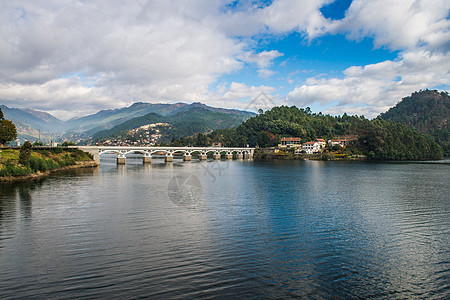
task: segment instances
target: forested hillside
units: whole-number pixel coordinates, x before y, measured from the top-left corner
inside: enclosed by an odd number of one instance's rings
[[[205,133],[217,129],[233,127],[238,126],[242,121],[242,115],[235,114],[231,114],[227,112],[214,111],[200,106],[194,106],[190,109],[181,111],[173,115],[164,116],[154,113],[150,113],[146,115],[129,120],[110,129],[101,131],[94,135],[93,142],[101,142],[102,140],[114,138],[126,138],[129,130],[137,128],[144,125],[161,122],[170,124],[170,127],[164,131],[163,142],[169,142],[173,139],[191,135],[200,132]]]
[[[386,160],[400,160],[437,159],[442,158],[443,154],[442,148],[430,137],[424,135],[413,129],[407,127],[406,125],[390,121],[385,121],[380,118],[369,120],[363,117],[345,115],[336,117],[332,116],[312,113],[309,108],[299,109],[294,106],[290,107],[283,106],[272,109],[249,119],[237,127],[230,129],[217,130],[204,137],[200,136],[188,137],[173,141],[173,145],[197,145],[204,144],[209,145],[215,142],[219,142],[226,146],[253,146],[265,147],[276,146],[284,136],[302,137],[302,143],[319,138],[329,139],[337,137],[345,137],[353,141],[349,147],[355,151],[365,154],[371,159]]]
[[[440,144],[443,148],[446,156],[450,156],[450,133],[448,125],[450,114],[450,97],[447,92],[439,92],[435,90],[423,90],[425,91],[415,92],[411,96],[403,98],[398,104],[385,113],[380,115],[383,120],[391,120],[396,122],[403,123],[410,127],[418,130],[422,133],[428,134],[434,137],[436,142]]]

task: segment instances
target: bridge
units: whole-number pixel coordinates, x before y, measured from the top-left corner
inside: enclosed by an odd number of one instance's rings
[[[210,147],[135,147],[131,146],[127,147],[115,146],[68,146],[71,148],[77,148],[93,155],[95,161],[100,162],[100,156],[103,154],[115,154],[117,157],[117,164],[125,164],[127,155],[134,154],[141,154],[144,163],[151,163],[152,157],[163,156],[166,162],[173,162],[174,157],[182,157],[184,161],[191,161],[193,156],[198,157],[199,160],[207,160],[209,154],[214,160],[227,159],[249,159],[253,158],[254,148]]]

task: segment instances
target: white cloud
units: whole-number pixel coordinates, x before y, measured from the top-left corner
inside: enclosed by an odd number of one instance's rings
[[[251,111],[256,111],[260,108],[265,109],[269,109],[275,106],[283,105],[284,101],[280,100],[278,97],[273,95],[277,90],[273,87],[261,85],[262,86],[249,86],[243,83],[233,82],[228,86],[221,86],[216,92],[209,95],[209,104],[219,107],[244,109]]]
[[[376,1],[354,0],[348,10],[344,19],[323,24],[327,28],[324,32],[337,34],[344,33],[351,39],[359,40],[369,36],[373,38],[375,47],[383,47],[394,50],[401,50],[397,59],[364,66],[356,66],[350,67],[343,72],[342,77],[316,78],[310,78],[302,85],[297,87],[287,95],[288,101],[296,105],[307,106],[315,103],[327,108],[323,112],[343,114],[343,112],[363,114],[369,117],[373,117],[388,109],[402,98],[420,89],[450,85],[450,59],[449,55],[450,45],[450,21],[447,17],[450,0],[436,1],[431,4],[427,1],[419,0],[401,0],[397,1],[383,0]]]
[[[77,97],[73,90],[82,91],[77,102],[91,102],[83,106],[102,108],[104,99],[108,99],[110,107],[117,107],[132,99],[145,99],[194,101],[208,92],[208,86],[221,75],[242,68],[242,63],[235,57],[242,54],[243,45],[217,30],[216,21],[213,16],[217,13],[219,4],[199,0],[190,2],[156,1],[109,1],[105,2],[95,1],[21,1],[1,3],[0,17],[0,99],[21,101],[22,106],[46,108],[60,105],[60,101],[74,101]],[[82,74],[94,79],[89,86],[83,86],[82,81],[65,83],[69,88],[65,96],[49,92],[51,86],[61,78],[74,73]]]
[[[434,54],[428,51],[404,53],[400,60],[392,61],[387,61],[362,67],[351,67],[345,70],[343,78],[309,78],[304,85],[297,87],[287,95],[287,99],[290,103],[301,106],[308,106],[314,103],[319,103],[325,107],[331,103],[338,102],[337,106],[324,112],[344,113],[343,107],[353,111],[360,110],[360,114],[365,113],[367,117],[373,117],[391,107],[403,97],[410,95],[414,91],[435,86],[444,85],[450,83],[450,56],[445,54]]]
[[[397,59],[364,66],[353,66],[344,71],[341,77],[311,78],[288,94],[287,99],[292,103],[305,106],[315,103],[326,105],[338,101],[341,105],[330,110],[338,111],[345,106],[352,110],[360,109],[371,115],[383,111],[401,98],[419,89],[449,84],[450,21],[448,17],[449,0],[432,1],[416,0],[354,0],[343,20],[328,20],[322,16],[319,9],[332,0],[276,0],[269,5],[258,6],[252,2],[238,3],[238,7],[226,10],[224,6],[228,1],[193,0],[188,2],[171,0],[131,1],[71,1],[3,1],[0,5],[0,98],[4,104],[54,111],[61,117],[92,113],[100,109],[121,107],[135,101],[172,102],[179,101],[202,101],[208,104],[226,107],[245,108],[245,101],[263,92],[272,95],[277,92],[275,88],[258,84],[254,78],[248,83],[225,84],[225,88],[214,93],[209,90],[221,76],[244,68],[249,64],[256,67],[259,77],[267,78],[276,73],[272,70],[275,59],[284,54],[277,50],[257,52],[252,47],[261,35],[268,34],[278,37],[297,31],[308,40],[328,34],[345,34],[351,39],[373,38],[374,46],[401,51]]]
[[[272,50],[270,51],[263,51],[259,53],[255,53],[247,52],[241,56],[241,60],[248,63],[256,65],[258,68],[258,74],[260,77],[267,78],[275,74],[276,72],[268,69],[273,65],[273,60],[284,55],[284,54],[276,50]]]
[[[367,36],[374,37],[374,42],[376,47],[386,47],[396,50],[424,47],[430,50],[434,50],[446,52],[450,50],[450,21],[448,17],[450,2],[449,0],[438,1],[412,0],[398,0],[394,1],[388,0],[369,1],[365,0],[354,0],[347,12],[345,19],[335,22],[329,26],[329,31],[340,32],[347,32],[349,37],[353,39],[361,39]]]
[[[297,31],[309,37],[315,37],[326,32],[329,21],[324,18],[319,10],[323,6],[331,2],[331,0],[276,0],[270,5],[262,8],[258,5],[245,5],[238,10],[221,16],[221,28],[228,34],[232,36],[251,36],[261,33],[269,33],[282,34],[292,31]]]

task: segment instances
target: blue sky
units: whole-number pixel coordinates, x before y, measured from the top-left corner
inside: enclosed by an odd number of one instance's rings
[[[63,119],[95,113],[99,110],[127,106],[137,101],[156,103],[201,102],[212,106],[252,110],[267,109],[274,105],[293,105],[335,115],[346,113],[374,117],[410,94],[421,89],[448,90],[450,79],[450,21],[449,16],[450,0],[435,0],[432,6],[425,0],[290,0],[256,1],[199,0],[185,1],[156,0],[146,1],[50,1],[46,0],[24,1],[0,1],[0,103],[12,107],[26,107],[47,111]],[[271,100],[263,103],[254,100],[261,95]]]

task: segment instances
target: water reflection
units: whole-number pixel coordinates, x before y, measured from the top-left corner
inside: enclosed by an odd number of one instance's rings
[[[113,161],[93,170],[57,175],[40,182],[0,187],[0,269],[0,297],[84,298],[136,298],[140,297],[163,298],[265,297],[270,298],[449,298],[449,207],[448,165],[406,164],[375,164],[342,162],[292,161],[255,162],[239,161],[176,162],[168,164],[155,159],[150,166],[132,162],[119,166]],[[196,177],[200,183],[196,206],[187,208],[170,199],[171,182],[182,174]],[[190,191],[188,187],[176,190],[187,195]]]

